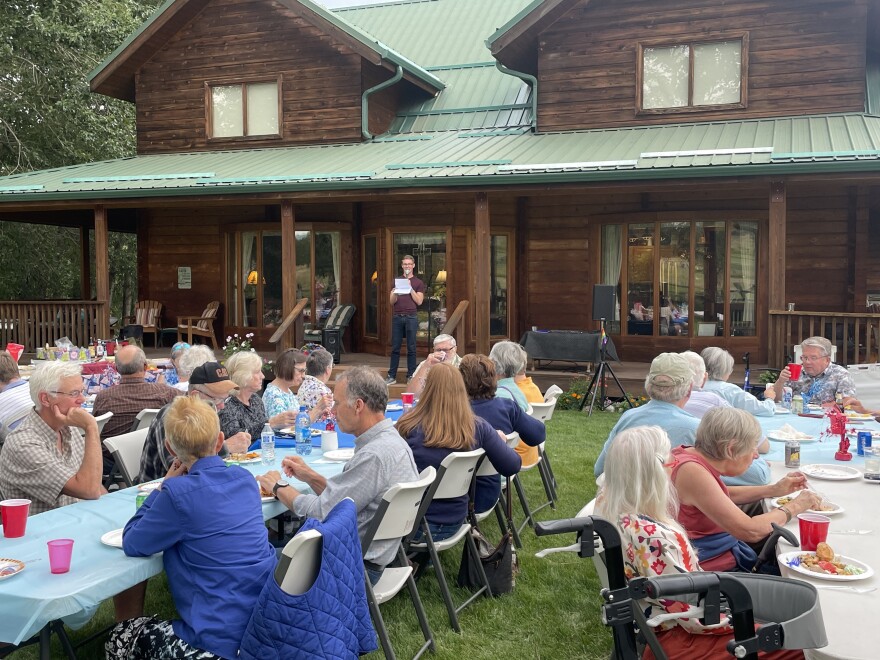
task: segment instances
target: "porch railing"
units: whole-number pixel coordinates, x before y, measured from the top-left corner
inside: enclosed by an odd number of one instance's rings
[[[464,317],[465,312],[469,305],[469,300],[462,300],[457,305],[454,311],[448,318],[442,330],[444,334],[452,335],[455,339],[458,346],[464,346],[464,331],[465,325],[461,323]]]
[[[871,363],[880,361],[880,313],[840,313],[776,310],[769,310],[769,366],[781,368],[794,353],[794,346],[811,336],[824,336],[837,348],[836,362],[843,365]]]
[[[77,346],[86,346],[90,339],[99,337],[98,320],[103,304],[95,301],[74,300],[62,301],[0,301],[0,348],[5,347],[7,343],[12,342],[24,345],[27,352],[33,352],[38,347],[49,345],[54,347],[54,342],[62,337],[66,337]]]
[[[303,331],[302,314],[309,301],[307,297],[298,300],[296,304],[273,334],[269,341],[275,346],[276,351],[276,355],[280,355],[285,349],[301,345],[303,337]]]

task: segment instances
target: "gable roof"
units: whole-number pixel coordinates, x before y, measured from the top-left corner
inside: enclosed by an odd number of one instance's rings
[[[511,69],[537,75],[538,36],[544,30],[556,22],[578,4],[586,4],[591,0],[534,0],[525,7],[497,30],[485,41],[495,59]]]
[[[91,91],[134,102],[135,98],[134,76],[138,69],[156,53],[175,33],[192,20],[209,4],[210,0],[167,0],[151,16],[96,68],[88,76]],[[446,86],[438,77],[341,17],[310,0],[276,0],[293,13],[338,39],[354,52],[372,63],[393,70],[401,66],[404,78],[434,96]]]

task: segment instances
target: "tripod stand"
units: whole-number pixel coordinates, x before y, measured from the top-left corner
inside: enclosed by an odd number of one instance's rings
[[[600,396],[600,406],[604,404],[606,392],[606,382],[607,376],[606,372],[610,374],[622,394],[624,399],[631,409],[635,406],[633,404],[613,370],[610,364],[606,363],[606,355],[607,337],[605,331],[605,320],[603,317],[600,321],[600,337],[599,364],[588,386],[579,408],[582,412],[588,398],[591,398],[588,415],[592,415],[594,408],[597,396]]]

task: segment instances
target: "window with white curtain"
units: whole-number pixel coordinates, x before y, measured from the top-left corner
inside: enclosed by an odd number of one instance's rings
[[[252,137],[257,136],[272,136],[280,134],[279,109],[279,95],[280,81],[274,80],[269,82],[259,82],[209,85],[210,123],[208,134],[212,138]]]

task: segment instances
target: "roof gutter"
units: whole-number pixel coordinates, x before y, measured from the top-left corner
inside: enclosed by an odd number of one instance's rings
[[[395,75],[373,87],[365,90],[362,96],[362,135],[366,140],[370,140],[374,137],[370,131],[368,126],[369,120],[368,108],[369,104],[369,97],[376,93],[385,89],[399,82],[403,77],[403,67],[397,63]]]
[[[530,125],[533,132],[536,129],[537,115],[537,103],[538,81],[536,77],[530,74],[513,70],[506,67],[496,59],[495,66],[501,73],[515,77],[524,81],[530,85],[532,90],[531,99],[532,113]]]

